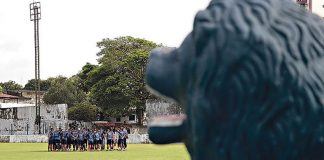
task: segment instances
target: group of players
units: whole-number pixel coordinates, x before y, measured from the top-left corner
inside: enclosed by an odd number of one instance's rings
[[[109,128],[108,130],[96,129],[89,129],[83,128],[63,130],[60,128],[55,129],[51,128],[48,134],[48,151],[96,151],[105,150],[105,145],[107,145],[107,150],[113,151],[114,150],[125,151],[127,148],[127,143],[128,133],[125,127],[118,128]]]

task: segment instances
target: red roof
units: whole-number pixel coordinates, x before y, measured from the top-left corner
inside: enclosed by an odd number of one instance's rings
[[[8,94],[0,93],[0,99],[32,99],[30,98],[23,97],[10,95]]]
[[[2,93],[0,93],[0,99],[19,99],[20,97],[6,94]]]
[[[116,127],[114,126],[118,127],[123,126],[128,126],[129,128],[130,124],[119,123],[107,122],[95,122],[94,124],[99,127]]]
[[[106,123],[102,122],[103,123],[95,123],[96,126],[105,127],[110,127],[115,126],[115,123],[107,122]]]

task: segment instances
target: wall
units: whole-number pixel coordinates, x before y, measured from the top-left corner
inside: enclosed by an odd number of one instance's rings
[[[25,102],[30,103],[35,103],[35,91],[29,90],[21,90],[17,92],[21,92],[23,97],[31,98],[31,99]],[[40,91],[39,94],[41,103],[42,101],[43,103],[43,98],[46,92],[44,91]]]
[[[148,129],[147,126],[133,125],[130,127],[129,127],[131,135],[132,134],[147,134],[148,133]]]
[[[36,114],[35,107],[22,107],[18,108],[14,108],[0,109],[0,135],[9,135],[13,134],[20,135],[30,134],[35,134],[38,129],[35,125],[35,120]],[[60,104],[56,105],[41,105],[41,132],[46,134],[50,127],[60,127],[64,129],[68,127],[67,106],[66,104]]]
[[[68,124],[71,125],[69,127],[75,128],[73,127],[78,128],[93,128],[94,127],[93,123],[89,122],[84,122],[72,120],[68,120]]]
[[[146,120],[148,124],[152,118],[157,116],[168,115],[180,114],[184,113],[183,107],[182,107],[178,104],[177,103],[163,100],[147,100],[146,103],[146,112],[144,118],[145,116],[145,122]]]
[[[2,103],[18,103],[25,102],[23,100],[13,99],[1,99],[0,103],[1,102]]]
[[[120,116],[120,121],[117,121],[117,118],[112,117],[108,118],[108,121],[114,123],[122,123],[126,122],[128,124],[132,124],[137,123],[137,117],[135,114],[135,120],[130,121],[129,118],[129,116],[121,117]]]

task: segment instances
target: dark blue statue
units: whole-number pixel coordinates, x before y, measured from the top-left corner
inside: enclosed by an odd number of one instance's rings
[[[186,117],[183,122],[181,118],[169,117],[169,122],[164,122],[160,119],[153,121],[149,131],[150,139],[155,143],[162,144],[178,142],[184,142],[193,160],[209,160],[227,159],[242,160],[246,159],[273,160],[308,160],[315,159],[324,160],[324,20],[299,7],[290,0],[213,0],[206,10],[198,12],[195,18],[193,31],[189,34],[180,47],[176,49],[167,48],[153,50],[147,67],[146,78],[147,84],[154,90],[165,96],[173,99],[185,107]]]

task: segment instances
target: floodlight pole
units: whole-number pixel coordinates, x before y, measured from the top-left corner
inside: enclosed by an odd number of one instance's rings
[[[39,46],[39,21],[41,18],[41,7],[40,2],[34,2],[30,4],[30,21],[33,21],[34,23],[34,32],[35,52],[35,105],[36,111],[35,124],[38,128],[38,133],[41,134],[40,123],[41,125],[40,108],[40,94],[39,96],[40,90],[40,60],[39,55],[40,57]]]

